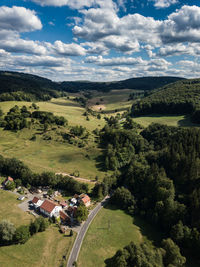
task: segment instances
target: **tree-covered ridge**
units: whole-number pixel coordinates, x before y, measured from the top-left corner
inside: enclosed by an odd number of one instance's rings
[[[15,101],[13,100],[22,101],[27,101],[42,100],[44,101],[49,100],[53,97],[59,97],[62,95],[61,90],[59,84],[47,79],[38,76],[27,74],[15,72],[0,71],[0,101]]]
[[[182,80],[183,78],[174,77],[170,77],[166,76],[167,77],[149,77],[133,78],[125,80],[120,81],[106,82],[101,82],[79,81],[70,81],[62,82],[61,85],[63,89],[64,90],[68,92],[75,92],[89,90],[96,90],[106,92],[113,90],[122,89],[130,89],[145,90],[149,91],[154,89],[159,88],[170,83],[173,83],[179,80]]]
[[[175,83],[171,84],[165,86],[159,90],[155,90],[148,96],[144,98],[133,104],[132,109],[132,115],[136,116],[141,115],[145,115],[154,113],[161,114],[191,114],[196,111],[200,109],[200,79],[192,79],[190,80],[182,80]]]
[[[106,92],[110,91],[114,89],[130,89],[147,90],[151,90],[182,79],[177,77],[150,77],[134,78],[122,81],[104,82],[77,81],[55,82],[51,81],[51,80],[34,75],[16,72],[0,71],[0,101],[15,101],[13,100],[22,101],[22,100],[27,101],[42,100],[44,101],[49,100],[54,97],[62,96],[66,94],[65,92],[78,92],[83,91],[94,90]]]

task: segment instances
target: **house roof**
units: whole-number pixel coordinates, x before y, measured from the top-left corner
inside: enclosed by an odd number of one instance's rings
[[[47,200],[45,200],[40,207],[41,208],[46,211],[46,212],[51,213],[53,210],[57,205],[51,201]]]
[[[85,203],[86,203],[90,201],[90,197],[87,195],[85,194],[80,196],[82,201]]]
[[[13,182],[13,178],[9,176],[8,177],[4,182],[5,183],[7,183],[10,182],[8,181]]]
[[[34,197],[32,201],[32,203],[36,204],[39,200],[39,198],[38,197]]]
[[[65,212],[61,211],[59,212],[60,214],[60,218],[65,221],[68,217],[69,219],[69,217]]]

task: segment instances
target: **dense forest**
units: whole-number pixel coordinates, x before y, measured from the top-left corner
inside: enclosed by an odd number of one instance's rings
[[[133,78],[125,80],[120,81],[106,82],[100,82],[80,81],[76,81],[62,82],[61,85],[64,91],[70,92],[74,92],[92,90],[96,90],[106,92],[113,90],[123,89],[127,89],[148,90],[152,90],[177,81],[182,79],[184,78],[172,77],[165,76],[167,77],[151,77]]]
[[[59,97],[63,95],[63,93],[58,83],[52,82],[53,81],[38,76],[16,72],[0,71],[0,101],[31,101],[40,100],[45,101],[49,100],[53,97]]]
[[[34,75],[16,72],[0,71],[0,101],[34,101],[38,100],[47,101],[54,97],[55,98],[62,96],[66,96],[66,92],[76,92],[92,90],[97,90],[105,92],[115,89],[127,89],[150,90],[155,89],[173,82],[180,80],[182,78],[174,77],[152,77],[134,78],[122,81],[114,82],[98,82],[80,81],[58,82],[54,82],[48,79],[44,78]]]
[[[192,114],[192,121],[199,123],[200,119],[198,110],[200,109],[200,79],[192,79],[190,80],[182,80],[172,84],[167,85],[160,89],[152,91],[150,95],[140,100],[133,104],[132,109],[132,115],[137,116],[151,114],[155,113],[160,114]]]
[[[138,130],[138,125],[132,125],[132,130],[126,120],[122,129],[116,122],[105,126],[100,133],[100,144],[105,149],[104,156],[105,163],[107,170],[111,169],[115,171],[115,176],[105,178],[103,182],[96,185],[94,189],[93,194],[100,198],[110,191],[114,192],[111,198],[111,202],[132,215],[139,215],[162,231],[164,238],[159,248],[152,251],[152,248],[148,248],[146,244],[139,246],[133,243],[129,244],[122,250],[118,251],[114,257],[106,262],[108,266],[183,266],[189,254],[189,260],[192,258],[200,259],[199,253],[200,249],[200,217],[199,213],[200,205],[200,130],[196,128],[183,128],[171,127],[158,124],[153,124],[143,130]]]

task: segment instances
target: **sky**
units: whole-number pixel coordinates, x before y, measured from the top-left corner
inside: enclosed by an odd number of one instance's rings
[[[188,78],[200,78],[200,0],[90,0],[0,0],[0,70],[18,71],[38,75],[57,81],[89,80],[94,81],[113,81],[136,77],[151,76],[176,76]]]

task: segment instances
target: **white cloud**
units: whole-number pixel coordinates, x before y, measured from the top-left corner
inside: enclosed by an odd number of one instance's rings
[[[156,8],[166,8],[174,4],[176,4],[180,1],[176,0],[152,0],[155,2],[154,5]]]
[[[19,53],[38,54],[45,54],[47,51],[45,44],[40,43],[40,42],[29,40],[25,40],[18,38],[10,38],[12,39],[5,40],[2,42],[0,42],[0,47],[9,52]]]
[[[56,52],[57,53],[64,56],[84,56],[86,54],[86,50],[81,46],[77,44],[73,43],[69,44],[66,44],[58,40],[57,40],[52,47]]]
[[[21,32],[27,32],[36,30],[40,30],[42,28],[42,24],[40,20],[36,15],[35,11],[30,10],[23,7],[19,7],[15,6],[11,7],[12,8],[5,6],[1,6],[0,9],[0,28],[1,30],[5,30]]]
[[[188,6],[184,5],[180,9],[173,13],[168,16],[168,19],[163,22],[160,29],[161,36],[163,43],[184,42],[200,42],[200,7],[196,6]]]
[[[97,56],[90,56],[86,58],[85,62],[88,63],[94,63],[101,66],[111,66],[128,65],[135,65],[144,64],[147,62],[140,57],[135,58],[131,57],[122,57],[108,58],[104,58],[101,56],[95,57]]]

